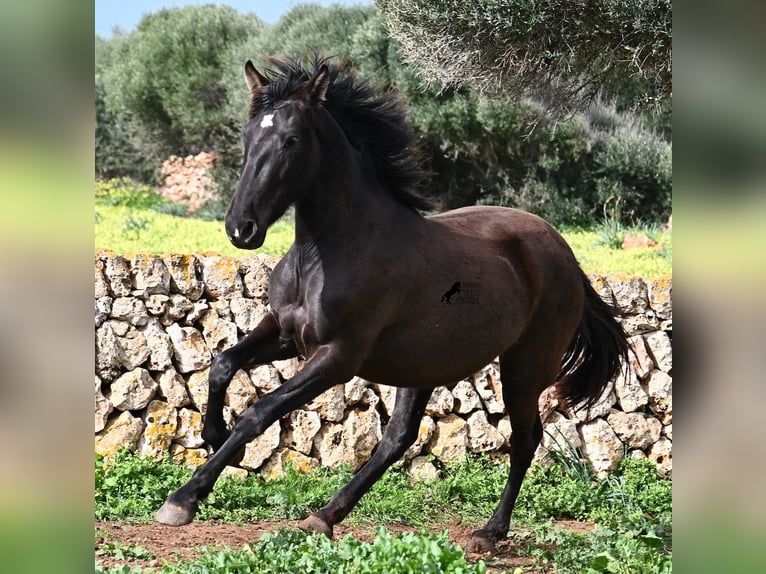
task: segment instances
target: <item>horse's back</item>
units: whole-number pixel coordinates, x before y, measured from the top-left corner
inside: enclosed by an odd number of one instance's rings
[[[459,237],[483,240],[496,244],[513,260],[515,265],[522,265],[530,272],[536,270],[544,274],[547,267],[553,266],[558,267],[562,266],[573,271],[573,279],[579,276],[579,267],[569,246],[555,229],[541,217],[518,209],[494,206],[470,206],[441,213],[427,218],[431,222],[437,224]]]

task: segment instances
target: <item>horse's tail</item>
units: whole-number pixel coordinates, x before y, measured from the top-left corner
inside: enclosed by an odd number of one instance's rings
[[[585,301],[583,313],[579,326],[562,360],[562,366],[557,378],[558,398],[571,408],[577,406],[589,409],[598,399],[609,382],[619,371],[621,364],[627,367],[628,353],[628,344],[626,334],[616,318],[623,314],[613,299],[611,304],[603,300],[592,286],[586,275],[582,273]]]

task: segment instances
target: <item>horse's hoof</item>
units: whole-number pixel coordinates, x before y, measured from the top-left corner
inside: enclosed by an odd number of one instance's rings
[[[195,514],[194,512],[166,501],[156,514],[155,518],[156,522],[166,525],[173,526],[182,526],[192,522]]]
[[[492,552],[496,549],[497,538],[486,531],[482,530],[477,530],[472,535],[468,552],[485,554]]]
[[[315,514],[312,514],[298,524],[298,528],[303,531],[309,533],[319,533],[324,535],[331,539],[333,536],[333,528],[323,519]]]

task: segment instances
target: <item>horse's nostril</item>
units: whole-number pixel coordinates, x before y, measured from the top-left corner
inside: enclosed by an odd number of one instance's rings
[[[242,240],[246,242],[254,236],[257,230],[257,226],[254,221],[246,221],[239,230],[238,229],[239,233],[238,237]]]

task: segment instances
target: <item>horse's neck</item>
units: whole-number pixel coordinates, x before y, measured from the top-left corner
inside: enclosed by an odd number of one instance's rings
[[[382,188],[378,182],[369,180],[369,174],[359,170],[337,180],[330,186],[324,188],[310,199],[296,205],[296,243],[305,249],[323,254],[353,254],[353,246],[367,245],[375,240],[378,234],[388,238],[394,231],[393,226],[400,232],[402,225],[420,216],[410,208],[402,204]]]

